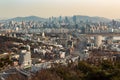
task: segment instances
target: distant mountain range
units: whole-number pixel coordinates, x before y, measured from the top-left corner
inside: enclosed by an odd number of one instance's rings
[[[1,21],[3,22],[8,21],[6,22],[13,21],[19,22],[24,21],[46,21],[48,19],[38,17],[36,16],[29,16],[25,17],[17,17],[9,19],[4,20],[0,20]]]
[[[48,19],[47,18],[43,18],[35,16],[29,16],[27,17],[18,17],[4,20],[0,20],[0,22],[4,22],[8,21],[6,22],[11,21],[15,21],[19,22],[24,21],[47,21]],[[81,21],[86,21],[99,22],[108,22],[112,20],[102,17],[92,17],[79,15],[76,15],[72,17],[69,17],[69,19],[73,19],[71,18],[76,17],[76,19],[79,19]],[[55,17],[58,19],[60,17]]]
[[[76,15],[77,18],[81,21],[86,21],[99,22],[107,22],[112,21],[110,19],[102,17],[96,17],[98,16],[94,17],[86,16]]]

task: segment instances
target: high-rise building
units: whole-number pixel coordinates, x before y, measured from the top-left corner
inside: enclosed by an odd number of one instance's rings
[[[42,38],[45,38],[45,33],[43,31],[42,36]]]
[[[100,35],[96,36],[95,37],[95,45],[96,47],[100,47],[102,43],[103,37]]]
[[[28,49],[24,50],[21,50],[20,53],[19,59],[19,63],[22,67],[31,66],[31,55],[30,48],[27,44],[26,48]]]

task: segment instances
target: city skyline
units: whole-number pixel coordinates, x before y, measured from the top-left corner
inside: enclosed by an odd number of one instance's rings
[[[19,17],[30,16],[32,15],[41,17],[46,18],[53,16],[57,17],[60,16],[67,16],[80,15],[97,16],[103,17],[111,19],[115,18],[118,19],[120,18],[119,13],[120,15],[120,5],[119,7],[120,2],[119,0],[113,1],[115,0],[9,0],[11,1],[5,0],[0,0],[0,10],[1,10],[0,14],[0,18],[8,18]]]

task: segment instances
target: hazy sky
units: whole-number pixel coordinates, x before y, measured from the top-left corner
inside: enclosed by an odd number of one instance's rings
[[[98,16],[110,18],[120,18],[120,0],[0,0],[0,17],[4,17],[9,18],[19,16],[28,16],[33,15],[43,17],[60,16],[60,15],[63,16],[81,15],[96,16]]]

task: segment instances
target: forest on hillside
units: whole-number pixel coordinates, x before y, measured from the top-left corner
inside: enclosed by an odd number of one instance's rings
[[[102,62],[98,65],[91,64],[87,62],[81,61],[76,65],[73,64],[75,63],[70,64],[67,66],[56,65],[56,66],[50,69],[43,70],[39,71],[34,75],[32,77],[30,80],[120,80],[120,62],[116,62],[112,63],[114,62],[104,61]],[[12,75],[8,77],[7,80],[25,80],[25,78],[23,78],[18,75]]]

